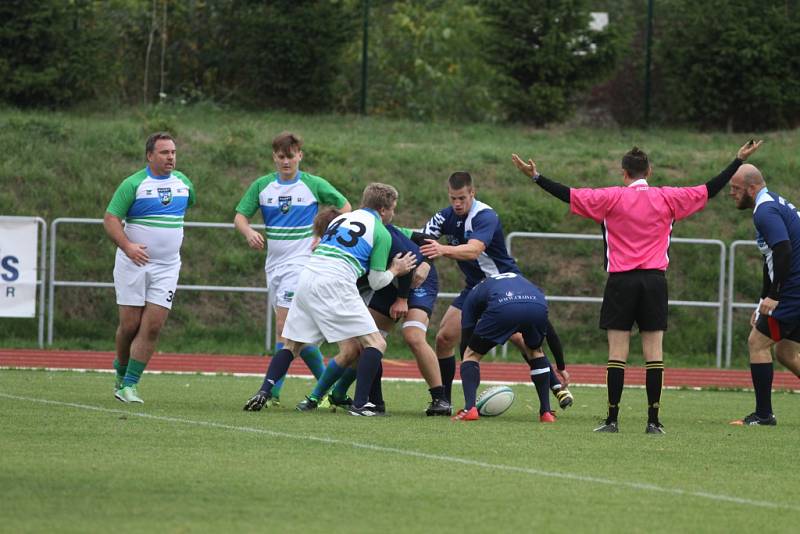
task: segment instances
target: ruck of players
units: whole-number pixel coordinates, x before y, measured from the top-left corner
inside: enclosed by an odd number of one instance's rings
[[[286,131],[272,139],[272,170],[252,182],[232,209],[234,227],[254,254],[266,252],[264,274],[278,334],[263,380],[242,406],[248,412],[338,410],[360,418],[390,415],[392,398],[383,398],[382,375],[388,335],[400,336],[410,349],[428,391],[420,397],[420,416],[449,416],[456,424],[479,420],[480,360],[496,346],[511,342],[518,357],[528,365],[532,400],[538,408],[536,422],[556,424],[559,406],[563,411],[574,404],[562,341],[558,334],[558,311],[547,304],[547,289],[526,278],[506,248],[500,210],[477,199],[475,177],[463,170],[441,179],[443,209],[407,227],[392,224],[396,211],[403,211],[403,193],[390,184],[369,183],[353,204],[336,188],[336,181],[302,171],[303,139]],[[549,194],[568,204],[570,213],[593,220],[602,230],[605,254],[602,269],[608,272],[598,325],[607,335],[607,412],[593,431],[614,434],[639,423],[620,418],[631,337],[638,333],[644,358],[647,405],[642,407],[641,429],[652,435],[666,435],[670,415],[661,412],[665,365],[662,344],[668,325],[667,271],[671,233],[676,223],[699,212],[726,187],[737,210],[752,210],[756,239],[764,260],[762,291],[752,318],[748,345],[755,398],[754,411],[730,423],[751,426],[774,426],[778,420],[772,409],[773,350],[778,361],[800,378],[800,214],[791,202],[769,188],[759,169],[746,161],[763,143],[751,140],[742,146],[718,174],[693,187],[650,186],[653,166],[646,152],[635,146],[620,158],[620,185],[596,188],[566,185],[546,175],[546,162],[512,154],[508,173],[519,172],[532,182],[529,195]],[[195,184],[177,170],[179,143],[167,132],[152,134],[145,143],[146,166],[125,179],[114,193],[103,220],[106,233],[117,246],[113,277],[119,311],[116,345],[114,396],[123,403],[144,403],[139,385],[177,294],[184,216],[195,201]],[[454,260],[464,278],[460,293],[447,306],[433,334],[431,319],[440,289],[436,266]],[[282,386],[292,361],[300,357],[316,379],[306,395],[294,399],[282,394]],[[266,228],[262,234],[249,225],[258,212]],[[324,341],[336,347],[336,354],[322,354],[319,348]],[[461,380],[461,395],[453,391],[457,369]]]

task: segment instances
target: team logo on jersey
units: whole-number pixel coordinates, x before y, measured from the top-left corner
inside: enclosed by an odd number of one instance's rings
[[[292,202],[292,196],[279,196],[278,199],[280,212],[284,214],[288,212],[291,206]]]
[[[164,205],[168,205],[172,199],[172,192],[171,188],[158,188],[157,190],[160,202]]]

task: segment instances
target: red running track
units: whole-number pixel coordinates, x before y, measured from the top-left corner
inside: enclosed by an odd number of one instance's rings
[[[254,356],[156,353],[148,366],[148,370],[171,372],[195,372],[263,375],[269,363],[269,357]],[[0,349],[0,368],[33,368],[99,370],[111,370],[114,354],[110,352],[82,351]],[[668,368],[665,373],[665,386],[670,387],[722,388],[736,389],[752,387],[749,371],[709,368]],[[527,364],[486,362],[481,364],[481,379],[486,382],[529,383]],[[570,365],[568,369],[573,385],[605,385],[605,365]],[[414,361],[384,359],[384,378],[422,379]],[[788,371],[775,371],[773,389],[800,390],[800,380]],[[635,365],[626,370],[625,385],[644,385],[645,371],[642,366]],[[294,361],[288,373],[295,376],[311,376],[309,371],[301,361]]]

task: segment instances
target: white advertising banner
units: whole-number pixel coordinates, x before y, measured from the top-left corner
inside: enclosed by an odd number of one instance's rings
[[[37,252],[38,230],[36,220],[18,220],[0,217],[0,317],[21,317],[34,318],[36,313]]]

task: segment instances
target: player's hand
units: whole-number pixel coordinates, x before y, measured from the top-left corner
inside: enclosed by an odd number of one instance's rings
[[[404,254],[398,253],[393,259],[390,269],[396,277],[406,274],[416,267],[416,256],[410,252]]]
[[[426,239],[425,244],[420,247],[420,252],[427,258],[433,259],[444,255],[444,245],[435,240],[431,239]]]
[[[764,140],[755,141],[751,139],[737,151],[737,158],[744,161],[760,147]]]
[[[260,411],[265,405],[268,399],[270,398],[267,393],[263,391],[259,391],[259,392],[249,399],[242,409],[245,411]]]
[[[522,160],[517,154],[512,154],[512,161],[519,170],[524,174],[531,178],[536,175],[536,167],[535,163],[532,159],[528,159],[527,163]]]
[[[766,316],[770,316],[778,305],[778,301],[770,298],[766,296],[761,302],[758,309],[759,313]]]
[[[250,229],[246,237],[248,245],[251,248],[259,250],[264,250],[264,238],[262,234],[254,230]]]
[[[397,298],[390,308],[390,317],[396,321],[400,319],[405,318],[408,312],[408,303],[407,299],[401,298]]]
[[[570,383],[570,375],[566,369],[562,370],[555,369],[555,371],[557,375],[563,386],[564,387],[568,387]]]
[[[413,289],[417,288],[422,285],[427,278],[430,271],[430,263],[426,262],[421,262],[416,268],[412,276],[412,280],[411,287]]]
[[[149,256],[146,251],[147,246],[137,243],[130,243],[123,251],[126,255],[132,261],[138,266],[143,266],[149,262]]]

